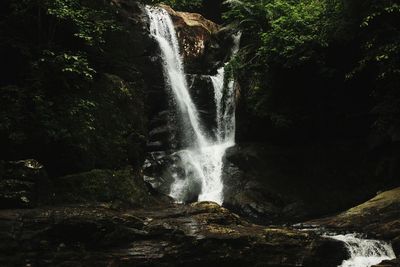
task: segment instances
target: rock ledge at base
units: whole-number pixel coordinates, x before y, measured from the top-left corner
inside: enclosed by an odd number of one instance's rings
[[[145,209],[127,210],[115,210],[106,205],[82,205],[55,207],[27,210],[0,210],[0,266],[21,266],[29,263],[32,266],[192,266],[256,266],[315,266],[336,267],[345,256],[343,245],[339,242],[319,237],[313,234],[279,227],[265,227],[248,223],[236,215],[214,203],[202,202],[189,205],[167,205]]]

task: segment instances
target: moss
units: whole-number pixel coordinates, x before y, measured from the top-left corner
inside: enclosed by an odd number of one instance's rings
[[[209,225],[207,228],[210,233],[215,234],[228,235],[232,235],[237,234],[237,231],[233,230],[235,229],[230,229],[230,228],[217,225]]]
[[[121,203],[133,206],[141,206],[149,201],[149,195],[145,186],[141,179],[136,176],[133,171],[129,169],[113,171],[114,170],[103,170],[98,169],[87,172],[70,175],[57,179],[56,184],[57,185],[56,200],[57,203],[75,203],[98,202],[104,202]]]

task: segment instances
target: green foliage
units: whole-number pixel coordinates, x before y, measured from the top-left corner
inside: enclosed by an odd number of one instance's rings
[[[292,60],[294,61],[287,64],[299,64],[311,58],[315,47],[326,47],[332,34],[336,25],[335,20],[339,19],[342,8],[340,1],[322,1],[316,0],[312,1],[298,0],[287,1],[279,0],[265,0],[256,2],[247,0],[242,1],[234,0],[229,0],[224,3],[229,6],[228,11],[224,14],[224,18],[228,21],[235,21],[239,22],[239,27],[242,28],[246,35],[251,35],[252,41],[249,45],[254,45],[252,53],[257,55],[261,61],[268,63],[272,60]]]
[[[269,21],[270,29],[269,31],[261,33],[262,46],[260,48],[260,52],[268,62],[269,57],[280,57],[284,60],[294,60],[288,64],[300,64],[304,61],[310,60],[315,52],[311,48],[316,46],[323,47],[328,46],[328,41],[331,35],[332,21],[338,16],[335,14],[339,9],[339,5],[335,5],[333,10],[327,9],[332,7],[328,6],[326,2],[317,0],[309,1],[286,1],[276,0],[265,5],[266,17]],[[331,16],[327,17],[327,12]]]
[[[0,19],[0,54],[3,73],[0,82],[0,152],[0,158],[9,159],[35,158],[44,163],[52,176],[98,168],[118,168],[128,165],[129,149],[140,149],[132,146],[132,134],[143,131],[143,118],[138,119],[144,111],[142,102],[144,98],[140,93],[140,78],[132,71],[126,79],[137,81],[128,83],[119,77],[115,83],[106,82],[105,73],[113,73],[112,66],[127,65],[134,69],[133,59],[125,57],[134,48],[123,46],[114,47],[118,43],[111,40],[111,36],[123,39],[131,38],[128,28],[118,20],[116,11],[109,3],[80,0],[8,0],[0,5],[8,13]],[[123,58],[113,56],[113,51],[123,54]],[[100,63],[106,58],[107,64]]]
[[[399,4],[394,1],[378,1],[374,0],[362,1],[321,0],[263,0],[259,1],[243,0],[225,0],[227,10],[224,15],[226,21],[237,25],[243,30],[242,48],[232,64],[243,84],[242,92],[246,101],[246,108],[251,115],[263,119],[278,128],[289,128],[304,127],[308,124],[327,128],[325,120],[332,120],[332,116],[339,116],[343,113],[352,114],[361,114],[370,113],[370,117],[374,119],[374,126],[384,131],[399,124],[400,115],[399,110],[400,96],[395,85],[399,84],[400,40],[399,27],[396,23],[399,19]],[[350,105],[344,99],[357,99],[357,104]]]
[[[363,55],[357,67],[348,77],[351,78],[356,74],[369,69],[373,69],[373,76],[375,81],[373,90],[371,95],[377,99],[377,104],[371,111],[377,118],[373,126],[382,131],[392,131],[393,128],[400,127],[400,94],[398,88],[400,81],[400,27],[397,22],[400,18],[400,5],[392,1],[372,3],[360,26],[361,28],[363,39],[362,47]]]
[[[80,0],[47,0],[42,3],[47,13],[61,21],[68,21],[74,25],[76,29],[74,36],[83,40],[87,45],[97,45],[105,42],[104,35],[107,31],[119,30],[120,28],[116,24],[112,15],[105,9],[96,10],[95,8],[82,5]]]
[[[53,71],[58,71],[64,73],[70,77],[68,78],[76,78],[89,81],[92,80],[96,72],[90,65],[88,61],[87,54],[79,51],[75,53],[67,52],[56,53],[48,50],[44,50],[43,55],[35,65],[40,68],[39,64],[48,64],[52,68],[57,68]]]

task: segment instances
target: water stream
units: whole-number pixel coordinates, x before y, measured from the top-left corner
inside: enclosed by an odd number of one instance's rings
[[[339,267],[369,267],[378,264],[384,260],[388,260],[395,259],[396,257],[392,247],[388,242],[370,239],[363,239],[360,235],[356,234],[343,234],[341,235],[325,235],[327,237],[344,242],[345,245],[350,254],[350,258],[343,261]]]

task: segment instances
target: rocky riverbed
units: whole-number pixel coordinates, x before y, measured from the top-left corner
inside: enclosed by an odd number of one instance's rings
[[[208,265],[217,266],[257,266],[337,266],[346,254],[343,245],[339,242],[323,238],[311,233],[306,233],[282,227],[268,227],[251,224],[234,214],[216,204],[209,202],[203,202],[189,205],[178,205],[172,204],[144,209],[112,209],[108,204],[47,207],[28,210],[0,210],[1,266],[189,266],[203,266]]]
[[[15,162],[0,162],[0,179],[2,190],[0,196],[0,266],[173,266],[201,266],[208,265],[231,266],[238,264],[245,266],[254,266],[259,264],[265,266],[337,266],[347,255],[342,243],[321,237],[314,233],[309,233],[280,226],[263,226],[253,224],[224,208],[212,202],[203,202],[184,205],[175,204],[166,196],[155,192],[140,179],[140,175],[129,170],[114,171],[99,170],[53,179],[49,179],[43,166],[34,159]]]
[[[321,231],[365,233],[369,237],[392,242],[396,256],[400,253],[399,236],[399,220],[400,188],[381,193],[369,201],[338,215],[306,222],[295,226],[269,225],[257,225],[212,202],[197,202],[190,204],[174,204],[170,198],[154,191],[140,179],[140,175],[129,170],[113,171],[100,170],[53,179],[49,179],[42,165],[33,159],[15,162],[2,162],[0,172],[2,191],[0,195],[0,266],[205,266],[283,266],[337,266],[350,255],[342,242],[321,236]],[[397,261],[392,261],[377,266],[398,266]],[[326,229],[319,231],[304,231],[310,225],[318,229]]]
[[[368,201],[335,216],[315,220],[308,222],[309,224],[320,227],[324,227],[336,231],[356,232],[363,233],[370,237],[383,240],[390,241],[393,246],[394,251],[398,256],[400,253],[400,187],[392,190],[381,192],[375,197]],[[377,266],[400,266],[399,260],[394,260],[392,261],[387,261]]]

